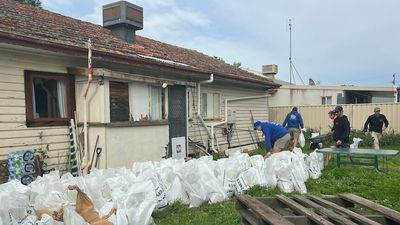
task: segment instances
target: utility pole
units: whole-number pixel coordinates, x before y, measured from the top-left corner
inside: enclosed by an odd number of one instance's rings
[[[289,59],[290,73],[290,84],[289,88],[290,100],[290,105],[294,104],[293,103],[293,93],[292,86],[294,82],[295,84],[293,73],[292,55],[292,30],[293,22],[291,18],[288,19],[289,37]],[[293,83],[292,80],[292,76],[293,78]]]

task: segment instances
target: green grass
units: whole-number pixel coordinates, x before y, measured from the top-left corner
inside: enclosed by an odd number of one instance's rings
[[[389,173],[386,175],[382,175],[367,167],[358,167],[349,165],[336,168],[332,162],[323,170],[323,174],[319,179],[315,180],[309,179],[306,183],[309,194],[314,194],[319,195],[323,194],[336,195],[342,193],[353,193],[399,211],[400,211],[400,156],[393,158],[389,158]],[[222,203],[214,204],[210,205],[206,204],[198,208],[189,208],[185,205],[179,203],[175,203],[169,206],[162,211],[153,213],[153,216],[157,225],[183,225],[187,224],[222,225],[227,225],[240,224],[240,218],[234,206],[234,198]],[[265,197],[283,194],[277,189],[268,189],[256,186],[248,190],[247,194],[258,197]],[[400,145],[394,146],[384,146],[385,149],[400,149]],[[264,150],[251,151],[251,155],[258,154],[264,154]],[[305,148],[303,152],[310,152],[310,149]]]

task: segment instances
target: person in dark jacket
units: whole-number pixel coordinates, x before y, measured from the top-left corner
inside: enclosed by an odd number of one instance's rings
[[[348,116],[343,115],[343,108],[340,106],[336,106],[334,110],[336,114],[336,118],[334,120],[334,124],[332,129],[333,133],[333,143],[331,147],[338,148],[349,148],[350,146],[349,142],[350,128],[350,123],[347,117]]]
[[[254,123],[254,129],[263,132],[265,137],[265,145],[267,153],[265,156],[265,158],[269,157],[271,154],[279,152],[284,149],[287,148],[288,144],[290,141],[290,135],[289,135],[287,130],[279,124],[275,123],[263,122],[258,121]],[[274,143],[273,145],[272,147],[272,143]]]
[[[374,110],[374,114],[370,115],[365,123],[364,128],[364,132],[367,132],[369,126],[369,130],[371,133],[371,135],[374,139],[374,149],[379,149],[379,140],[382,136],[382,132],[388,127],[389,123],[385,116],[386,115],[380,114],[380,109],[381,108],[377,107]]]
[[[288,113],[282,125],[282,126],[287,128],[290,135],[293,143],[293,147],[291,148],[297,147],[298,141],[299,136],[301,131],[300,129],[304,128],[303,120],[301,115],[298,111],[297,107],[293,107],[292,111]]]

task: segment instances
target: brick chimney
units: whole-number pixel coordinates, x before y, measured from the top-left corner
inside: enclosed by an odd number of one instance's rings
[[[137,30],[143,29],[143,8],[133,4],[126,1],[119,1],[114,3],[108,4],[103,6],[103,27],[108,29],[112,31],[113,36],[132,44],[136,42],[135,34]]]

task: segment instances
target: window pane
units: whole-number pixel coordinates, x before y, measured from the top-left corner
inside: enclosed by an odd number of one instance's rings
[[[110,118],[111,122],[124,121],[129,121],[129,92],[128,85],[127,83],[110,81],[109,85],[110,93]]]
[[[207,93],[202,93],[201,98],[201,113],[202,117],[207,118],[207,107],[208,109],[207,104]]]
[[[32,100],[33,114],[33,118],[66,118],[67,116],[66,86],[65,81],[61,80],[41,78],[33,78],[32,92],[33,92]]]
[[[144,83],[132,83],[132,90],[131,88],[132,96],[132,117],[133,121],[145,121],[150,119],[149,116],[150,107],[149,109],[150,102],[150,96],[149,85],[148,85]]]
[[[207,118],[214,118],[214,98],[212,93],[207,93]]]
[[[161,96],[162,88],[160,87],[151,87],[151,120],[161,120],[162,118],[162,94]]]
[[[220,118],[220,95],[218,94],[214,94],[213,107],[213,118]]]
[[[326,103],[326,98],[325,97],[321,97],[322,103],[322,105],[325,105]]]
[[[328,105],[332,104],[332,97],[330,96],[328,97],[327,98],[327,104],[330,104]]]

